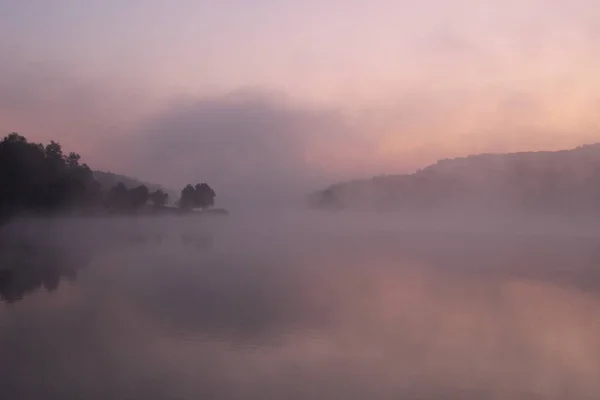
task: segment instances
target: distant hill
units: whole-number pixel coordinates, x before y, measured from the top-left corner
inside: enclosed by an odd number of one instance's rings
[[[448,207],[518,207],[537,210],[578,209],[600,208],[600,144],[580,146],[576,149],[550,152],[525,152],[505,154],[482,154],[459,158],[442,160],[412,174],[379,176],[369,179],[338,183],[311,195],[311,202],[316,206],[334,208],[370,208],[380,209]]]
[[[146,182],[130,177],[109,172],[99,171],[93,171],[94,177],[100,184],[103,189],[107,190],[113,187],[120,182],[121,182],[129,189],[144,185],[152,192],[158,189],[161,189],[169,194],[172,201],[177,193],[159,184]]]

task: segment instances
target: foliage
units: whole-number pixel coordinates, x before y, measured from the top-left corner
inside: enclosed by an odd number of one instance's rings
[[[112,188],[109,194],[107,202],[107,206],[110,210],[117,211],[131,211],[139,209],[147,203],[149,199],[149,192],[146,186],[142,185],[132,189],[128,190],[122,182],[120,182]]]
[[[149,202],[158,208],[164,208],[168,202],[169,194],[155,186],[150,191],[147,185],[141,184],[129,189],[125,183],[118,181],[108,192],[103,192],[101,184],[95,178],[95,174],[106,181],[120,176],[114,174],[94,172],[82,162],[79,154],[75,153],[64,154],[61,144],[53,141],[46,145],[28,142],[26,138],[16,133],[11,133],[0,141],[0,221],[22,213],[45,214],[54,214],[72,210],[82,210],[97,211],[103,209],[115,212],[134,212],[145,207]],[[181,208],[206,208],[214,205],[215,192],[208,184],[203,183],[195,186],[188,185],[182,190]],[[139,181],[129,180],[129,183]]]
[[[168,193],[164,192],[161,188],[149,194],[149,201],[157,207],[162,207],[166,206],[169,197]]]
[[[4,216],[21,211],[41,213],[55,212],[74,207],[86,207],[93,206],[99,198],[100,190],[98,183],[94,180],[92,172],[86,164],[80,164],[80,156],[75,153],[64,155],[60,144],[52,141],[47,146],[28,142],[26,138],[15,133],[11,133],[0,142],[0,214]]]
[[[214,205],[216,194],[214,190],[206,183],[200,183],[193,186],[189,184],[182,190],[179,205],[182,209],[200,208],[204,209],[212,207]]]
[[[94,177],[101,185],[104,190],[108,191],[115,186],[120,182],[124,184],[126,188],[132,188],[145,185],[151,193],[159,189],[166,191],[166,189],[157,184],[143,181],[127,176],[104,171],[94,170],[93,173]]]
[[[338,209],[416,210],[437,208],[450,210],[463,209],[481,209],[514,212],[522,212],[555,214],[597,211],[600,199],[600,143],[574,149],[552,152],[526,152],[507,154],[484,154],[440,161],[412,174],[390,175],[339,183],[313,194],[310,198],[311,204],[320,207]]]

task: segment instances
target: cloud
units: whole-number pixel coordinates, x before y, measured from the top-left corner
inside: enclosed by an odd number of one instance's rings
[[[81,75],[66,67],[45,62],[27,62],[21,55],[8,52],[7,62],[0,65],[0,130],[2,135],[12,132],[19,132],[31,140],[38,142],[60,141],[67,150],[81,153],[85,161],[93,165],[100,163],[103,167],[109,165],[96,150],[105,139],[118,135],[131,126],[148,107],[149,101],[143,90],[131,86],[117,78],[101,78]]]
[[[181,58],[167,56],[174,43],[186,43],[167,36],[163,42],[142,40],[152,58],[141,57],[130,65],[112,45],[102,51],[86,40],[84,48],[94,48],[93,56],[71,57],[60,52],[50,53],[59,44],[48,39],[48,50],[29,46],[22,37],[16,46],[0,45],[6,61],[0,64],[0,128],[5,133],[17,131],[36,141],[60,140],[67,150],[78,151],[92,167],[123,173],[178,189],[187,182],[207,181],[217,189],[219,204],[273,198],[277,195],[300,194],[337,180],[411,171],[442,158],[478,153],[566,148],[597,140],[597,58],[591,50],[598,37],[593,25],[592,2],[576,1],[569,7],[557,2],[528,1],[526,9],[513,0],[491,14],[489,5],[476,6],[468,0],[440,8],[422,7],[423,16],[430,22],[417,26],[403,25],[406,35],[396,30],[397,22],[371,18],[373,36],[360,34],[355,40],[339,39],[329,25],[323,25],[322,43],[299,35],[294,58],[286,52],[293,46],[249,48],[247,41],[231,43],[237,58],[233,62],[222,48],[210,53],[197,52],[203,63],[198,62],[182,44]],[[259,88],[225,92],[241,85],[258,85]],[[273,87],[285,88],[285,96],[268,92]],[[170,98],[191,94],[195,95],[170,102]],[[364,17],[361,6],[352,16]],[[538,10],[544,7],[544,18],[538,18]]]
[[[141,123],[139,129],[128,140],[123,155],[133,153],[128,170],[146,179],[165,183],[175,187],[206,180],[227,198],[263,199],[292,194],[304,193],[311,188],[347,174],[349,169],[355,169],[369,144],[369,138],[359,133],[339,111],[296,104],[284,96],[257,90],[244,90],[224,95],[199,98],[188,98],[176,101],[163,111],[151,116]]]

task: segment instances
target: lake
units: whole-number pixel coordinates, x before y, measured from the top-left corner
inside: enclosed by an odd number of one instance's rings
[[[499,230],[401,229],[385,218],[387,224],[313,218],[238,219],[231,217],[187,220],[175,217],[17,221],[0,232],[0,394],[2,399],[262,399],[597,399],[600,395],[600,236]]]

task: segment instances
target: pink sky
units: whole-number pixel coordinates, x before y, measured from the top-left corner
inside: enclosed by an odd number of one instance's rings
[[[179,168],[186,168],[172,148],[199,145],[201,151],[237,158],[227,164],[213,156],[194,160],[198,174],[206,170],[209,178],[235,185],[236,181],[264,177],[267,172],[279,171],[281,177],[336,179],[414,170],[439,158],[482,152],[568,148],[600,140],[598,117],[600,86],[600,4],[592,0],[526,0],[316,1],[226,1],[90,0],[20,1],[0,0],[0,127],[4,132],[17,131],[35,140],[58,139],[68,148],[79,151],[92,165],[177,185],[189,177],[175,176]],[[161,148],[154,146],[156,136],[161,136]],[[245,149],[232,151],[241,142]]]

